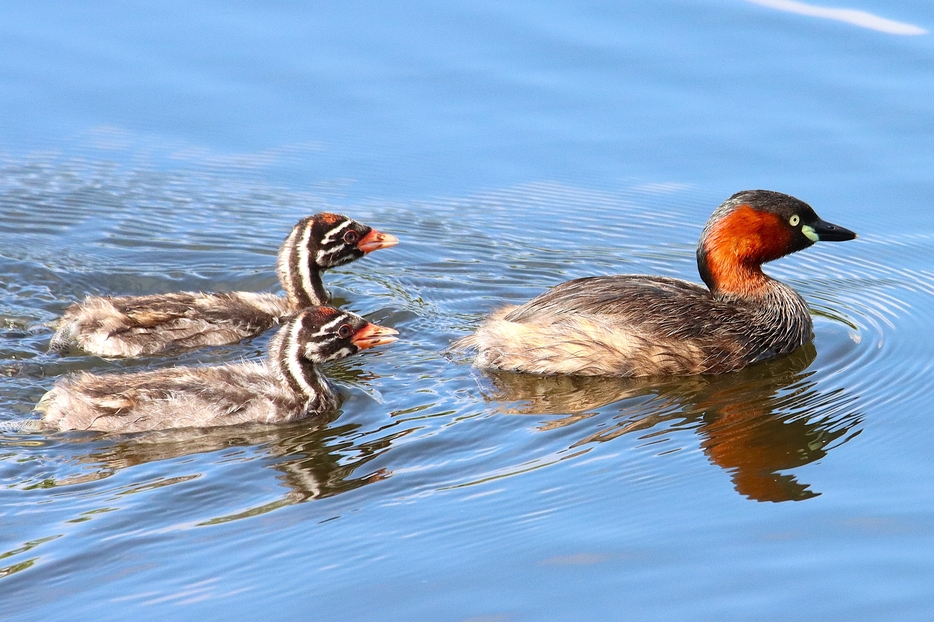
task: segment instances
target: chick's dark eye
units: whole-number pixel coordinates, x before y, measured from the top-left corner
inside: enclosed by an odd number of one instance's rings
[[[353,230],[349,230],[344,234],[343,239],[345,243],[350,244],[354,244],[360,238],[357,232]]]
[[[344,324],[339,327],[338,332],[339,337],[345,339],[351,336],[353,332],[352,327],[348,324]]]

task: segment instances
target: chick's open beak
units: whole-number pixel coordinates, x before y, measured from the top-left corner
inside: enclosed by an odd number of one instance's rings
[[[372,229],[369,233],[359,240],[357,244],[357,248],[365,253],[368,253],[377,250],[391,247],[396,245],[400,242],[395,236]]]
[[[397,341],[398,331],[388,327],[384,327],[369,323],[358,331],[351,339],[352,343],[361,350],[391,343]]]

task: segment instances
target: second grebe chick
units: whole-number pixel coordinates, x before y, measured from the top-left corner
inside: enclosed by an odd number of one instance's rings
[[[128,357],[157,354],[168,351],[234,343],[265,331],[284,318],[310,306],[328,304],[329,297],[321,278],[321,271],[351,262],[372,251],[397,245],[397,238],[341,215],[322,213],[300,220],[280,247],[276,270],[287,296],[268,293],[238,292],[215,293],[185,292],[136,296],[93,296],[70,306],[56,323],[56,329],[49,346],[52,351],[67,352],[74,346],[88,354],[110,357]]]
[[[697,250],[698,269],[707,288],[682,280],[663,277],[626,275],[589,277],[562,283],[519,307],[509,307],[494,313],[472,334],[456,342],[453,348],[476,350],[475,365],[484,368],[544,374],[631,376],[719,374],[789,353],[813,338],[813,325],[806,302],[792,288],[762,273],[761,264],[809,247],[817,241],[842,241],[855,239],[856,233],[821,220],[809,205],[793,197],[773,191],[753,190],[736,193],[714,211],[702,232]]]
[[[335,408],[338,403],[337,393],[316,365],[348,356],[359,351],[395,341],[396,330],[371,324],[357,315],[329,307],[310,307],[283,325],[271,341],[267,361],[203,367],[178,367],[133,373],[97,375],[82,373],[62,378],[41,400],[35,409],[43,414],[42,427],[55,430],[90,430],[119,433],[186,427],[201,427],[250,423],[280,423],[303,418]]]

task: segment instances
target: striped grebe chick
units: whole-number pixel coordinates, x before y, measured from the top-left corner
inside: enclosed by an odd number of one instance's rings
[[[475,349],[477,367],[544,374],[632,376],[715,374],[727,372],[789,353],[813,338],[813,325],[806,302],[792,288],[762,273],[762,264],[810,246],[817,241],[841,241],[855,239],[856,233],[821,220],[809,205],[793,197],[773,191],[753,190],[736,193],[714,211],[702,232],[697,249],[698,270],[707,288],[675,278],[628,275],[587,277],[562,283],[519,307],[500,309],[485,320],[475,333],[455,342],[454,349]]]
[[[304,418],[333,409],[338,405],[338,394],[316,365],[345,357],[365,349],[395,341],[396,330],[371,324],[357,315],[325,306],[307,308],[283,325],[271,341],[266,361],[199,367],[178,367],[133,373],[97,375],[82,373],[63,377],[40,401],[35,410],[43,414],[42,428],[54,430],[90,430],[118,433],[127,433],[171,428],[202,427],[248,423],[280,423]]]
[[[372,251],[397,245],[399,239],[341,215],[321,213],[299,221],[281,246],[277,262],[277,272],[286,296],[267,293],[239,292],[214,293],[186,292],[137,296],[92,296],[69,307],[55,323],[56,329],[49,346],[51,350],[66,353],[73,347],[90,354],[107,357],[132,357],[207,346],[230,344],[263,332],[281,320],[307,307],[329,303],[329,295],[322,282],[321,272],[353,261]]]

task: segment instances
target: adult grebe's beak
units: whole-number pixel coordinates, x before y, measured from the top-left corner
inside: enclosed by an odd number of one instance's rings
[[[810,223],[803,228],[803,231],[807,237],[814,241],[846,241],[858,238],[856,233],[840,226],[824,221],[818,218],[815,222]]]
[[[373,229],[357,243],[357,248],[365,253],[368,253],[377,250],[391,247],[396,245],[400,242],[395,236]]]
[[[397,337],[393,335],[398,335],[398,331],[391,328],[379,326],[371,323],[369,323],[359,330],[351,339],[352,343],[361,350],[391,343],[397,341]]]

